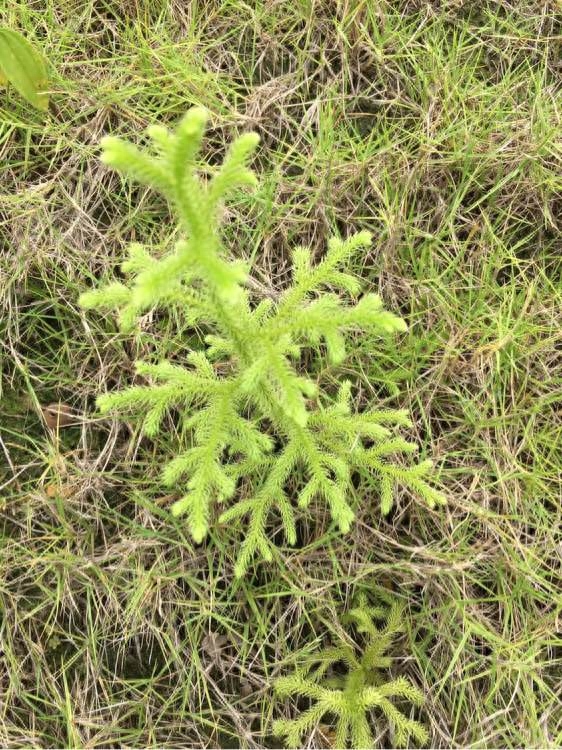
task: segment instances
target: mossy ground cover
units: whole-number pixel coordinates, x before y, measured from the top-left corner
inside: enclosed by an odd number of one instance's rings
[[[435,747],[561,746],[562,742],[561,553],[562,250],[560,240],[560,10],[555,2],[366,2],[198,2],[87,0],[9,0],[0,11],[0,23],[23,31],[50,60],[52,92],[49,114],[34,111],[11,89],[0,96],[0,439],[1,530],[0,561],[0,744],[12,747],[271,747],[280,744],[271,734],[272,719],[298,715],[299,701],[273,701],[273,682],[326,642],[356,594],[391,590],[407,610],[407,630],[396,643],[391,673],[408,677],[426,696],[423,718]],[[288,284],[290,249],[306,243],[320,256],[329,236],[367,229],[375,238],[354,269],[410,327],[395,340],[360,338],[344,365],[324,370],[326,381],[352,377],[360,402],[410,410],[423,458],[431,458],[449,505],[432,511],[404,492],[389,518],[380,517],[377,489],[352,499],[357,517],[350,533],[342,537],[319,502],[299,516],[296,547],[281,546],[279,558],[236,581],[234,567],[241,531],[215,522],[204,544],[194,545],[183,521],[171,517],[158,470],[175,445],[175,418],[154,441],[141,437],[138,423],[101,417],[93,408],[96,394],[132,383],[134,361],[147,355],[148,335],[122,336],[110,316],[86,314],[77,306],[80,292],[116,276],[127,243],[142,240],[165,250],[171,240],[168,206],[151,191],[128,183],[99,162],[99,139],[110,133],[142,141],[144,128],[155,122],[173,124],[191,105],[204,105],[212,114],[204,162],[218,164],[234,134],[255,129],[262,139],[254,167],[261,182],[255,194],[241,194],[225,211],[225,242],[231,254],[251,263],[257,293],[274,294]],[[170,316],[153,314],[143,324],[156,335],[160,356],[181,357],[194,343],[194,333]],[[330,725],[319,725],[309,746],[328,748],[334,739]],[[391,743],[383,724],[373,727],[378,747]],[[48,406],[60,402],[73,412],[56,417]]]

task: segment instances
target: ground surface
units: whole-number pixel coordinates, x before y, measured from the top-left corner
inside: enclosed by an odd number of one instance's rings
[[[562,745],[561,532],[562,375],[560,201],[559,6],[554,2],[340,0],[181,2],[177,0],[9,0],[0,11],[0,22],[25,31],[51,61],[54,94],[46,123],[11,91],[0,96],[0,362],[1,368],[0,745],[14,747],[272,747],[271,718],[297,710],[290,702],[272,703],[271,683],[327,636],[357,590],[392,589],[408,605],[408,632],[397,644],[393,672],[408,675],[428,696],[422,715],[436,747],[558,746]],[[409,333],[392,342],[365,341],[345,367],[359,369],[364,404],[381,401],[411,409],[422,454],[432,458],[449,506],[432,513],[406,495],[388,520],[380,518],[376,497],[359,498],[354,530],[342,539],[319,506],[302,519],[299,544],[240,583],[233,580],[233,559],[240,532],[216,526],[204,546],[193,546],[181,521],[172,520],[158,477],[159,457],[174,449],[173,431],[153,442],[139,439],[136,425],[96,417],[93,398],[104,389],[131,382],[132,365],[145,343],[118,336],[113,319],[79,311],[78,293],[112,274],[132,238],[163,246],[170,240],[167,208],[152,192],[125,184],[97,161],[100,136],[118,132],[136,139],[154,121],[174,122],[192,104],[204,104],[214,113],[205,157],[216,162],[234,133],[255,128],[263,140],[255,167],[262,183],[255,196],[241,195],[226,212],[226,243],[233,253],[251,260],[256,280],[282,289],[290,247],[306,241],[320,253],[331,233],[369,228],[376,240],[356,269],[410,325]],[[189,333],[163,318],[153,320],[164,352],[189,347]],[[82,417],[81,423],[60,427],[45,406],[61,401]],[[310,747],[330,747],[330,728],[320,727],[310,739]],[[377,745],[392,742],[381,723]]]

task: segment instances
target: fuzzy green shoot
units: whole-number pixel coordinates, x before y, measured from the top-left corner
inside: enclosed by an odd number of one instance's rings
[[[221,513],[221,522],[249,521],[236,565],[236,575],[241,577],[256,554],[268,561],[272,559],[272,543],[268,535],[268,518],[278,512],[289,544],[296,543],[296,508],[306,508],[315,497],[327,502],[333,519],[343,533],[349,530],[355,514],[350,504],[351,477],[355,474],[379,478],[381,512],[390,512],[395,485],[408,485],[432,508],[444,500],[425,480],[431,462],[404,467],[395,456],[412,452],[416,446],[395,435],[394,428],[410,424],[404,411],[380,410],[354,412],[349,381],[342,381],[337,399],[319,391],[317,383],[298,364],[303,350],[324,347],[330,362],[336,366],[345,359],[349,335],[362,330],[386,336],[406,330],[403,319],[385,309],[378,295],[362,292],[359,280],[345,270],[351,257],[370,246],[372,236],[364,231],[343,239],[331,238],[325,256],[315,265],[307,248],[299,247],[293,253],[293,283],[275,300],[254,301],[247,285],[248,270],[242,263],[226,258],[221,246],[218,216],[220,204],[237,188],[256,185],[256,178],[246,165],[259,142],[256,133],[244,133],[233,142],[224,162],[207,183],[196,174],[196,163],[208,114],[201,108],[192,108],[173,132],[156,125],[147,131],[155,147],[151,153],[113,136],[104,138],[102,161],[133,179],[160,191],[174,208],[182,235],[169,254],[157,259],[140,244],[132,244],[122,270],[132,278],[129,284],[116,283],[82,295],[80,302],[85,308],[112,308],[118,311],[122,331],[132,331],[141,314],[153,308],[179,307],[190,323],[208,331],[199,348],[190,352],[186,362],[137,362],[137,373],[150,383],[103,395],[97,400],[101,412],[133,412],[143,415],[145,435],[156,436],[165,415],[172,407],[180,411],[187,442],[163,468],[164,485],[184,488],[183,496],[172,507],[173,515],[185,515],[194,540],[199,543],[206,537],[215,504],[233,503]]]
[[[411,737],[421,746],[428,742],[428,733],[421,723],[405,715],[392,700],[406,701],[416,706],[422,706],[424,698],[420,690],[403,677],[384,681],[384,671],[392,665],[388,652],[396,635],[402,631],[404,613],[402,607],[395,603],[389,608],[369,606],[365,598],[347,614],[346,622],[354,626],[358,634],[363,635],[365,642],[360,652],[341,637],[334,646],[320,651],[308,660],[304,669],[279,679],[275,683],[276,693],[282,698],[304,697],[311,700],[311,706],[296,719],[278,720],[274,723],[274,734],[285,738],[288,747],[302,747],[302,737],[309,733],[327,713],[336,718],[335,747],[346,747],[350,740],[352,748],[368,748],[373,746],[373,738],[369,719],[372,713],[384,718],[392,733],[393,746],[404,747]],[[327,676],[327,672],[340,663],[344,666],[344,674]],[[383,627],[377,627],[375,621],[383,621]],[[314,664],[320,665],[312,670]]]

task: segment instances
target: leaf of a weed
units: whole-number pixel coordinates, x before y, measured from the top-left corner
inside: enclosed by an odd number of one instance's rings
[[[47,87],[47,74],[44,59],[20,33],[6,28],[0,28],[0,84],[7,82],[11,83],[17,90],[30,104],[43,111],[47,110],[49,98],[45,91]]]

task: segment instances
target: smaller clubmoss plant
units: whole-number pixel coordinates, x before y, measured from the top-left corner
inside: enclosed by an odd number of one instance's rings
[[[279,678],[275,684],[275,691],[280,698],[310,698],[311,706],[295,719],[283,719],[274,722],[273,731],[276,736],[284,737],[288,747],[302,747],[302,740],[327,714],[335,718],[335,732],[334,747],[370,748],[374,745],[371,724],[379,722],[378,731],[384,728],[379,724],[382,716],[390,729],[394,746],[404,747],[412,737],[418,745],[425,745],[428,740],[427,730],[420,722],[405,715],[392,700],[407,701],[417,706],[423,705],[424,697],[420,690],[404,677],[387,680],[384,673],[392,663],[388,652],[396,635],[403,631],[404,615],[402,606],[394,602],[390,607],[371,607],[363,597],[344,619],[345,624],[354,625],[357,633],[364,635],[363,648],[355,647],[341,637],[334,646],[320,651],[308,659],[305,667],[292,675]],[[328,677],[326,672],[340,663],[347,673]],[[384,622],[380,629],[374,622]]]
[[[409,467],[391,457],[416,450],[416,446],[393,433],[391,428],[410,425],[406,411],[379,409],[356,413],[352,410],[351,383],[342,381],[337,399],[324,394],[298,365],[304,346],[319,353],[322,344],[331,363],[340,364],[346,356],[346,336],[367,329],[383,336],[406,330],[404,320],[385,310],[378,295],[361,293],[361,281],[343,269],[353,255],[371,244],[370,234],[363,231],[344,240],[331,239],[325,256],[314,265],[309,249],[300,246],[293,251],[293,283],[276,299],[253,299],[245,263],[226,258],[220,242],[218,215],[222,201],[235,189],[257,183],[247,163],[259,140],[255,133],[243,134],[234,141],[222,165],[208,182],[197,176],[196,165],[207,117],[203,109],[191,109],[173,132],[157,124],[147,130],[155,150],[143,150],[117,137],[104,138],[102,161],[137,181],[152,186],[167,198],[178,219],[180,238],[170,253],[157,258],[139,244],[132,244],[122,270],[131,276],[130,284],[116,283],[81,295],[83,307],[117,309],[122,331],[131,331],[142,314],[155,307],[178,310],[189,325],[206,334],[184,362],[136,362],[137,373],[150,382],[98,397],[101,412],[128,411],[142,415],[144,434],[155,437],[166,413],[173,408],[179,411],[185,442],[163,468],[163,483],[172,488],[184,487],[184,496],[171,507],[174,515],[185,515],[194,541],[201,542],[208,531],[213,505],[235,498],[236,502],[220,516],[223,523],[250,519],[234,572],[241,577],[255,554],[271,561],[273,545],[268,535],[268,519],[277,511],[289,544],[296,543],[295,507],[306,508],[314,498],[325,500],[340,531],[347,532],[355,515],[349,503],[352,475],[379,479],[382,514],[391,510],[395,485],[407,485],[431,507],[444,500],[424,479],[432,464],[429,460]]]

